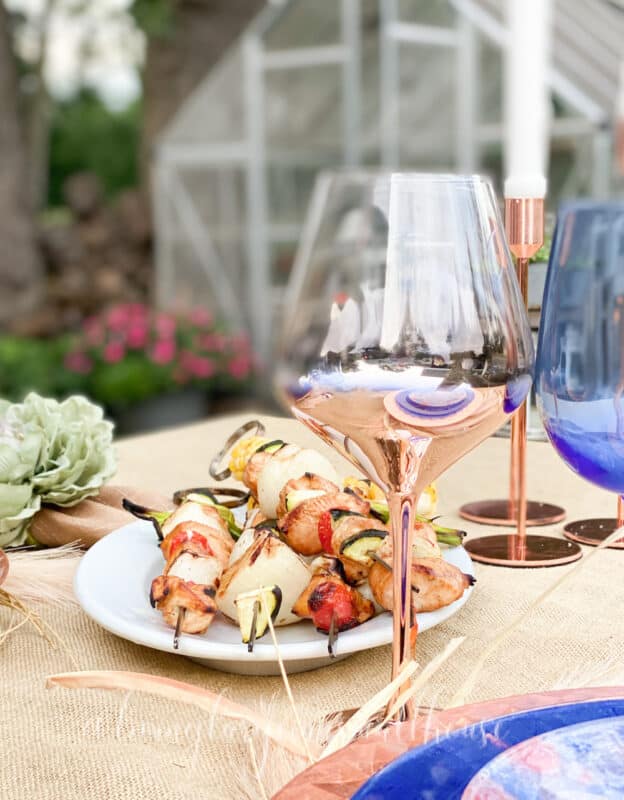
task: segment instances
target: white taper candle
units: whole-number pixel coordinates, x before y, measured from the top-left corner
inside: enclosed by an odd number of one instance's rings
[[[547,78],[550,61],[551,15],[551,0],[507,0],[508,20],[510,34],[505,63],[505,163],[506,170],[505,197],[544,197],[546,191],[547,151],[550,122],[550,105]]]

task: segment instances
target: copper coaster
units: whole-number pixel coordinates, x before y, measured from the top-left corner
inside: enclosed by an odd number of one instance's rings
[[[578,544],[558,538],[539,535],[527,535],[522,543],[516,534],[502,534],[471,539],[465,542],[464,547],[474,561],[499,566],[524,568],[535,567],[545,567],[562,565],[577,561],[582,555],[582,549]]]
[[[564,535],[571,540],[585,545],[596,546],[615,531],[618,525],[618,520],[614,518],[598,518],[594,519],[589,519],[573,521],[564,526]],[[624,549],[624,538],[609,545],[609,549]]]
[[[517,524],[515,518],[510,518],[509,513],[510,507],[508,499],[497,499],[471,502],[464,505],[459,509],[460,516],[475,523],[502,526],[513,527]],[[541,526],[554,524],[562,521],[565,517],[565,511],[562,507],[549,503],[527,500],[527,526]]]

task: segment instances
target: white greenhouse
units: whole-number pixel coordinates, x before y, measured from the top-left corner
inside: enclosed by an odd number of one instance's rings
[[[158,141],[154,168],[157,245],[158,300],[164,304],[206,303],[231,323],[248,326],[258,353],[270,357],[283,288],[289,273],[314,179],[319,170],[340,166],[375,165],[427,170],[486,171],[500,181],[503,144],[503,57],[509,38],[505,22],[505,0],[288,0],[270,3],[183,105]],[[552,66],[549,77],[553,108],[548,202],[553,209],[560,197],[580,194],[609,195],[614,189],[612,149],[613,106],[624,49],[624,10],[606,0],[553,0]]]

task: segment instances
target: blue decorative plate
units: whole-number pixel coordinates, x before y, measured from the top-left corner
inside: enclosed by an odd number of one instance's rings
[[[358,790],[351,800],[461,800],[464,791],[473,777],[489,762],[503,751],[526,740],[553,730],[594,720],[624,715],[624,699],[614,699],[542,708],[481,722],[409,751],[378,772]]]
[[[560,728],[527,740],[506,750],[483,767],[470,782],[461,800],[540,800],[545,797],[551,800],[589,800],[596,797],[605,800],[621,800],[624,796],[624,717],[611,717]]]

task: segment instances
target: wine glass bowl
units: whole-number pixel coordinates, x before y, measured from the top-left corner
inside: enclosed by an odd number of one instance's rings
[[[419,492],[457,459],[497,429],[523,400],[529,389],[533,354],[531,337],[491,188],[485,179],[474,177],[404,174],[380,175],[358,173],[321,176],[312,205],[324,210],[306,230],[292,278],[277,373],[278,392],[295,416],[340,450],[386,490]],[[402,439],[417,468],[395,470],[385,443]]]
[[[394,606],[394,675],[408,655],[410,609],[407,572],[411,550],[412,516],[419,493],[448,467],[500,427],[526,397],[531,384],[534,346],[492,187],[480,176],[355,173],[321,175],[316,187],[285,302],[286,311],[276,371],[276,386],[282,401],[300,421],[341,452],[388,494],[393,536]]]
[[[536,375],[538,407],[549,439],[565,463],[583,478],[621,497],[624,493],[624,204],[578,201],[565,206],[560,210],[553,242],[544,296]],[[574,533],[580,523],[573,523],[571,538],[595,545],[615,529],[615,524],[605,525],[606,520],[596,520],[595,532],[591,537],[589,521],[580,526],[581,533]]]

